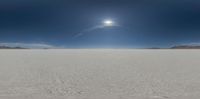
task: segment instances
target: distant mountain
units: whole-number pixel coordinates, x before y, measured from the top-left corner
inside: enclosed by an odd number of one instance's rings
[[[56,47],[51,45],[40,43],[0,43],[0,49],[47,49],[58,48]]]
[[[177,45],[172,47],[170,48],[172,49],[200,49],[200,45]]]
[[[162,49],[164,48],[155,47],[152,47],[148,48],[144,48],[147,49]]]
[[[0,49],[28,49],[26,48],[18,47],[14,47],[4,46],[0,46]]]

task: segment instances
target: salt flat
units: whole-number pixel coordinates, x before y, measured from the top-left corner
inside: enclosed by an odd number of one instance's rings
[[[56,49],[54,50],[0,50],[0,99],[199,99],[200,95],[200,50],[151,50],[111,49],[60,49]]]

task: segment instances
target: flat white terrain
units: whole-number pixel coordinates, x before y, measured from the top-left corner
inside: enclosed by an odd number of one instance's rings
[[[123,50],[118,49],[114,50],[110,49],[75,49],[62,50],[56,49],[58,50],[0,50],[0,99],[200,99],[200,50],[133,50],[129,49]]]

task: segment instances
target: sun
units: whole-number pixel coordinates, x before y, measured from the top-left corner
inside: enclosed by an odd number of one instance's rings
[[[113,26],[114,25],[114,21],[110,20],[106,19],[108,20],[104,20],[103,22],[104,26]]]

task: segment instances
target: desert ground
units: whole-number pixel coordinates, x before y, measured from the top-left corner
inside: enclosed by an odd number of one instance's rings
[[[200,95],[200,50],[156,50],[124,49],[61,49],[37,50],[26,49],[22,50],[0,50],[0,99],[199,99]]]

